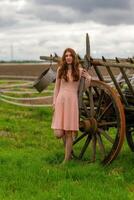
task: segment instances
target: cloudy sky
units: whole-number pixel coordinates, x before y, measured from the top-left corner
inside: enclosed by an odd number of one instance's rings
[[[39,60],[39,56],[44,55],[49,55],[55,52],[61,56],[64,49],[68,47],[72,47],[83,57],[85,53],[85,37],[87,32],[90,36],[91,52],[92,57],[101,57],[102,55],[109,58],[118,57],[130,57],[134,56],[134,0],[0,0],[0,9],[1,7],[0,16],[0,60],[21,59],[34,59]]]

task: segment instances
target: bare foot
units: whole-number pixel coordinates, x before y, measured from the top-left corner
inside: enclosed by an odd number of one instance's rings
[[[69,161],[72,159],[67,160],[65,158],[61,164],[63,165],[69,163]]]

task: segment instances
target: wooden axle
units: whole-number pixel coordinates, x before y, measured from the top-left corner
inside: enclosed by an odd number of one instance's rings
[[[88,118],[90,119],[86,119],[82,121],[80,121],[80,130],[84,130],[83,131],[88,133],[92,133],[92,134],[96,132],[97,128],[97,120],[96,122],[95,118]]]

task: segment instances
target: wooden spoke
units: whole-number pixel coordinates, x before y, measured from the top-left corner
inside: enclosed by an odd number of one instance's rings
[[[101,93],[99,97],[97,108],[96,113],[96,117],[98,117],[100,113],[101,106],[103,101],[104,95],[104,91],[101,91]]]
[[[103,111],[100,116],[98,116],[97,120],[100,120],[108,110],[112,105],[112,102],[110,102],[108,106],[107,104],[107,106]]]
[[[96,137],[93,133],[92,140],[92,149],[91,162],[95,162],[96,158]]]
[[[83,107],[88,118],[89,116],[90,118],[90,114],[84,102],[83,103]]]
[[[102,156],[104,159],[105,155],[105,148],[100,134],[96,134],[97,139],[100,149],[101,154],[102,152]]]
[[[134,152],[134,128],[131,127],[127,129],[127,131],[126,135],[128,144],[131,150]]]
[[[83,134],[76,138],[74,142],[73,141],[73,145],[80,141],[82,139],[87,135],[87,133],[83,133]]]
[[[90,101],[89,89],[88,91],[88,88],[85,92],[86,95],[89,101]]]
[[[98,89],[95,87],[93,87],[95,93],[98,99],[100,96]]]
[[[109,132],[99,129],[98,128],[99,133],[104,136],[107,140],[113,144],[114,144],[114,139],[107,133]]]
[[[108,126],[109,127],[113,127],[117,126],[117,122],[116,121],[108,122],[104,122],[106,121],[102,122],[98,122],[98,127]]]
[[[88,135],[87,140],[86,138],[85,144],[84,144],[80,153],[79,158],[80,160],[82,158],[90,142],[92,137],[91,135]]]
[[[92,118],[95,114],[94,107],[94,102],[93,98],[92,87],[90,87],[89,90],[90,104],[90,115]]]

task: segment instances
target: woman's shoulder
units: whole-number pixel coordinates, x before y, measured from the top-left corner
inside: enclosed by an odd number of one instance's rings
[[[57,68],[57,72],[59,72],[61,68],[61,66],[58,66]]]
[[[58,74],[61,68],[61,66],[58,66],[56,71],[57,71]]]

